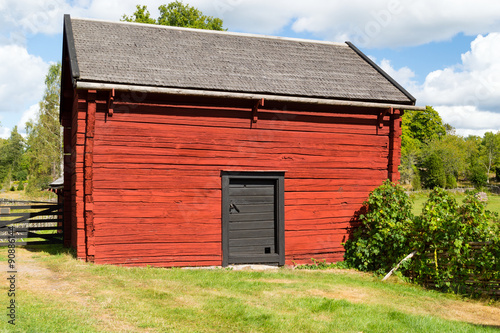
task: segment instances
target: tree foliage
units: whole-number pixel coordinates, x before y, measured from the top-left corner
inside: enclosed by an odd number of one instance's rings
[[[448,124],[443,124],[439,114],[431,107],[427,107],[425,111],[405,111],[402,119],[401,156],[400,170],[402,184],[411,184],[414,189],[418,188],[422,179],[422,187],[429,188],[440,187],[453,188],[457,186],[457,181],[468,181],[478,188],[489,182],[490,173],[496,171],[500,163],[500,133],[486,133],[483,138],[476,136],[462,137],[455,134],[455,129]]]
[[[160,15],[157,19],[151,18],[151,15],[146,6],[136,5],[136,11],[131,16],[123,15],[121,20],[123,21],[140,23],[155,24],[191,28],[224,31],[223,22],[220,18],[216,18],[204,15],[201,11],[194,7],[188,5],[184,5],[181,1],[175,1],[166,5],[162,5],[158,8]]]
[[[421,143],[427,143],[445,136],[447,131],[447,127],[443,123],[439,113],[430,106],[427,106],[425,111],[415,111],[411,110],[405,111],[405,124],[408,128],[409,132],[405,134]]]
[[[481,145],[481,155],[482,163],[486,169],[486,173],[489,174],[493,166],[499,162],[500,158],[500,133],[495,134],[491,132],[486,132],[482,140]],[[489,182],[489,179],[486,180]]]
[[[6,140],[2,140],[0,147],[0,184],[7,180],[9,181],[25,180],[27,176],[26,164],[23,159],[23,155],[25,151],[25,139],[19,134],[16,125],[11,132],[10,137]]]
[[[59,63],[50,66],[48,73],[45,80],[46,87],[44,95],[42,100],[39,104],[39,111],[34,121],[30,121],[26,124],[27,134],[27,148],[26,157],[29,163],[29,181],[27,190],[32,190],[46,187],[51,182],[56,179],[61,175],[62,149],[62,143],[61,128],[59,122],[59,100],[60,88],[61,64]]]
[[[446,175],[443,163],[441,156],[434,152],[426,157],[423,161],[422,164],[423,169],[422,174],[422,179],[423,183],[426,188],[432,188],[439,187],[444,188],[446,185]]]

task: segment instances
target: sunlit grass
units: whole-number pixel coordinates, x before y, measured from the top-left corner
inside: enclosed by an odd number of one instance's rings
[[[495,332],[493,328],[483,327],[449,319],[449,306],[456,307],[463,303],[458,297],[440,294],[397,280],[383,284],[378,277],[347,270],[307,271],[284,268],[273,271],[236,271],[228,269],[195,269],[132,268],[89,264],[74,259],[70,252],[58,246],[39,246],[37,250],[18,249],[20,271],[19,275],[18,320],[15,330],[4,320],[0,322],[0,329],[11,332],[146,332],[438,332]],[[8,301],[5,283],[0,294],[0,306]],[[2,248],[0,258],[7,253]]]

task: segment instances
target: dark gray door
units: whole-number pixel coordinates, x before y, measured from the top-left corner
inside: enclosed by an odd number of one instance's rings
[[[250,263],[284,264],[284,250],[283,231],[279,229],[283,227],[279,217],[283,214],[282,202],[280,202],[280,183],[279,178],[260,175],[252,173],[246,175],[240,173],[236,176],[223,178],[223,216],[223,240],[224,264]]]

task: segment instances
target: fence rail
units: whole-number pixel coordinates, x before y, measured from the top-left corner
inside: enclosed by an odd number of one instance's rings
[[[466,276],[463,287],[467,293],[487,295],[490,297],[498,299],[500,298],[500,278],[493,278],[485,279],[480,271],[477,271],[477,267],[473,264],[463,267],[469,272]],[[480,254],[484,247],[490,246],[492,242],[469,242],[468,245],[471,250],[471,256],[475,256],[476,254]],[[445,251],[439,251],[436,255],[440,263],[439,266],[448,267],[451,265],[446,261],[449,261],[452,255]],[[426,264],[430,271],[432,271],[436,265],[434,258],[434,253],[426,253],[422,256],[425,261],[426,259]],[[424,285],[428,287],[435,288],[438,284],[430,274],[424,281]]]
[[[40,244],[54,244],[63,242],[63,229],[62,206],[55,203],[26,201],[12,201],[0,200],[0,246],[4,246],[8,245],[10,239],[15,239],[15,245]]]

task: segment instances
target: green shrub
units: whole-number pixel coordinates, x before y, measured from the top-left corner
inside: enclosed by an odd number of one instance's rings
[[[414,174],[411,183],[412,189],[415,191],[421,190],[422,186],[421,183],[421,179],[419,170],[414,166],[413,167]]]
[[[365,203],[368,213],[360,215],[361,225],[354,231],[352,236],[345,244],[345,263],[350,267],[365,271],[372,271],[378,274],[386,273],[408,254],[416,250],[415,256],[400,267],[400,272],[412,281],[444,291],[450,291],[469,294],[479,294],[481,289],[488,289],[488,281],[500,281],[500,226],[497,215],[486,210],[486,204],[477,196],[477,192],[468,192],[462,204],[458,204],[455,198],[442,188],[436,188],[431,191],[419,217],[413,217],[411,213],[411,203],[401,186],[386,182],[373,191]],[[476,279],[475,284],[471,284],[471,279]],[[480,247],[471,245],[480,243]]]
[[[24,189],[24,182],[22,181],[20,181],[17,189],[19,191],[23,191]]]
[[[400,185],[396,185],[387,180],[378,188],[372,191],[368,199],[364,204],[367,208],[367,213],[359,216],[361,224],[354,232],[352,236],[345,244],[345,260],[349,266],[364,271],[373,271],[380,274],[388,271],[403,258],[408,254],[408,247],[413,215],[412,214],[411,200]]]
[[[432,188],[439,187],[444,188],[446,185],[446,176],[443,162],[441,158],[437,153],[433,153],[426,158],[423,165],[424,169],[422,176],[422,180],[424,184],[425,188],[434,189]]]
[[[494,248],[491,244],[481,250],[475,250],[470,247],[470,242],[493,242],[492,244],[498,244],[498,230],[493,229],[494,214],[486,210],[485,203],[480,201],[473,191],[467,194],[461,207],[450,194],[441,188],[435,188],[430,194],[428,200],[425,204],[421,215],[414,220],[414,227],[412,240],[410,244],[411,249],[417,250],[417,254],[409,265],[407,273],[415,281],[422,284],[430,284],[439,290],[469,293],[473,292],[467,282],[471,277],[473,272],[475,277],[499,278],[499,263],[495,258],[499,255],[498,248]]]
[[[447,174],[446,177],[446,188],[450,189],[454,189],[457,188],[457,181],[454,175],[452,174]]]
[[[487,184],[488,178],[485,168],[477,164],[476,164],[469,169],[468,176],[469,180],[474,184],[475,188],[481,188],[485,186]]]

